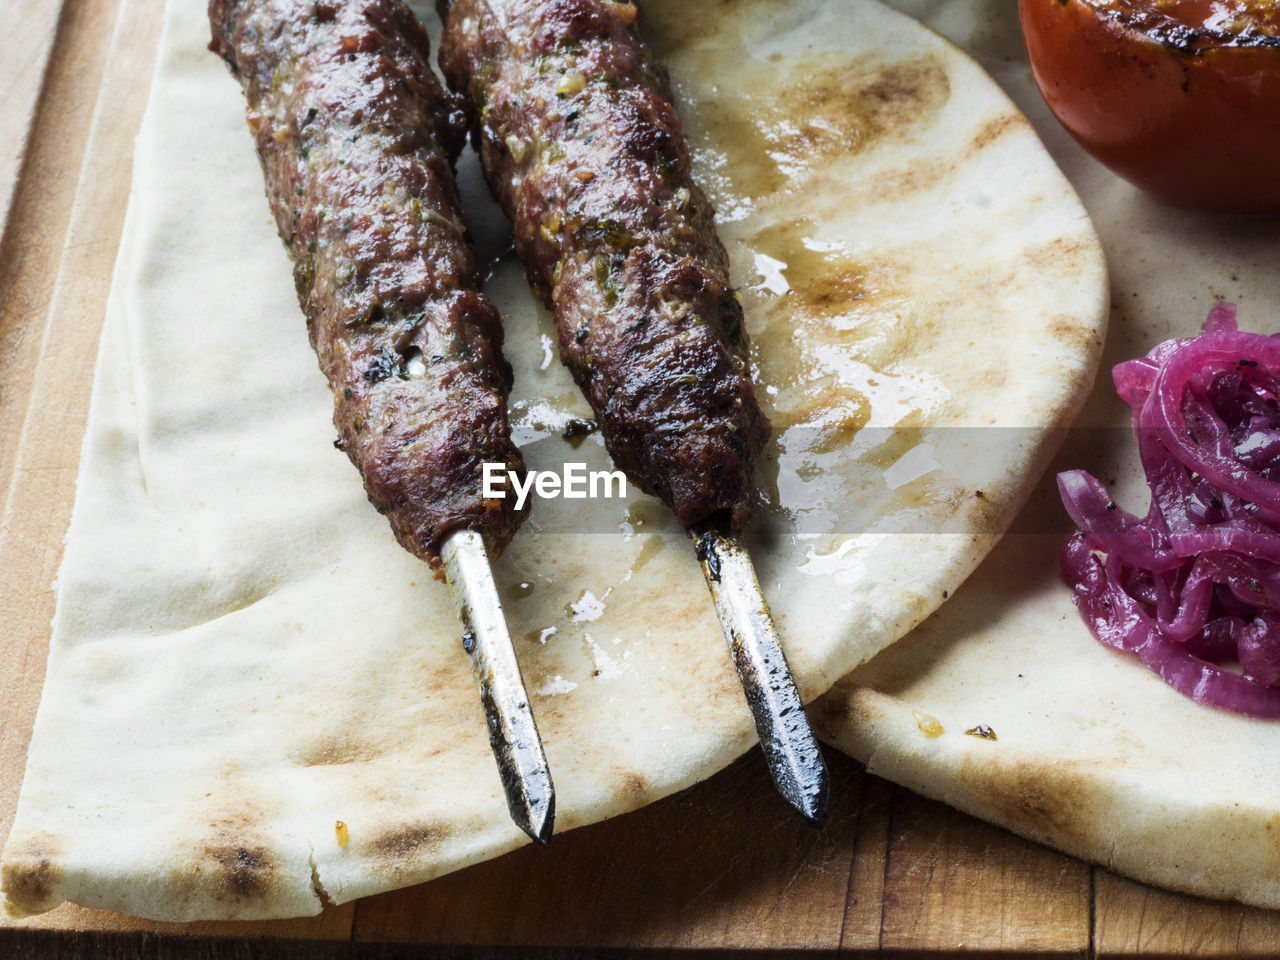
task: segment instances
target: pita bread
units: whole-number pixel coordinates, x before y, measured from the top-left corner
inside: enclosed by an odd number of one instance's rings
[[[307,346],[286,260],[270,221],[236,85],[204,47],[208,30],[197,4],[170,2],[156,80],[137,147],[132,199],[107,316],[74,514],[61,573],[49,669],[15,822],[2,859],[6,910],[45,911],[63,900],[167,920],[285,917],[423,880],[513,848],[526,840],[508,818],[448,595],[391,537],[344,459],[331,450],[330,397]],[[668,63],[744,297],[767,410],[777,429],[763,472],[769,503],[752,532],[752,548],[802,693],[811,698],[923,619],[975,566],[1012,514],[1093,376],[1105,313],[1104,260],[1087,216],[1024,120],[978,67],[936,36],[872,0],[734,3],[733,13],[657,0],[645,5],[646,30]],[[623,812],[706,777],[752,746],[754,733],[690,546],[657,504],[633,493],[626,501],[541,501],[496,572],[557,787],[560,831]],[[597,435],[573,448],[559,432],[588,409],[549,349],[550,319],[532,303],[517,263],[499,256],[488,289],[505,314],[516,379],[512,417],[530,467],[608,466]],[[470,165],[461,176],[483,252],[501,253],[508,236]]]
[[[1148,498],[1129,424],[1129,409],[1116,397],[1110,377],[1101,374],[1078,425],[1011,531],[958,593],[922,626],[838,685],[812,712],[828,740],[866,763],[871,771],[1024,835],[1138,879],[1190,893],[1280,908],[1280,767],[1280,726],[1199,706],[1175,692],[1136,660],[1106,649],[1091,638],[1056,571],[1058,553],[1072,527],[1053,488],[1054,471],[1080,467],[1114,483],[1115,500],[1142,513]],[[1242,328],[1273,333],[1278,299],[1273,265],[1280,257],[1274,222],[1201,214],[1160,205],[1101,168],[1068,139],[1041,103],[1020,51],[1016,14],[1009,10],[975,30],[964,3],[899,2],[976,51],[1029,114],[1079,189],[1113,257],[1112,331],[1103,367],[1140,355],[1164,339],[1195,335],[1215,298],[1238,301]],[[934,716],[946,733],[930,739],[914,715]],[[999,739],[993,743],[963,733],[981,722],[991,726]]]

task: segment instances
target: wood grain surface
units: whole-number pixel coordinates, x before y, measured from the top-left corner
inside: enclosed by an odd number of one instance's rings
[[[801,951],[865,956],[1139,956],[1262,957],[1280,951],[1280,914],[1190,898],[1145,887],[1026,841],[865,773],[860,764],[831,752],[833,811],[825,830],[810,830],[776,797],[757,750],[704,784],[623,817],[557,837],[548,849],[528,848],[423,885],[326,910],[316,919],[254,924],[159,924],[69,906],[22,921],[0,921],[0,957],[361,957],[782,956]],[[68,0],[59,18],[56,0],[26,6],[7,0],[0,13],[30,32],[0,36],[0,81],[19,76],[22,89],[0,105],[0,136],[20,154],[0,173],[0,195],[11,196],[0,262],[0,690],[0,833],[12,820],[44,670],[56,572],[71,505],[98,336],[128,196],[132,145],[149,86],[163,0]]]
[[[0,225],[6,221],[22,163],[27,154],[27,139],[34,126],[34,114],[39,101],[50,54],[54,45],[62,5],[56,0],[38,0],[28,3],[9,1],[0,7],[5,15],[5,28],[14,41],[5,45],[0,60],[0,91],[5,91],[0,106],[0,129],[6,134],[0,141]]]

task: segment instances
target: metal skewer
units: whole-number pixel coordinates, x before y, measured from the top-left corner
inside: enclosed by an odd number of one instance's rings
[[[473,531],[456,531],[445,540],[441,550],[447,580],[461,624],[463,648],[468,654],[484,708],[490,740],[512,818],[536,843],[548,844],[553,830],[555,807],[554,789],[545,755],[508,631],[482,537]]]
[[[825,761],[803,709],[803,705],[779,643],[778,635],[745,544],[736,536],[728,537],[714,530],[690,532],[751,712],[772,778],[782,795],[814,826],[821,826],[827,818],[828,776]]]

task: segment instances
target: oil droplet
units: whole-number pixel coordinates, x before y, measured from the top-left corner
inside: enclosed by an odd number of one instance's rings
[[[932,443],[926,441],[912,448],[885,470],[883,474],[885,482],[889,489],[896,490],[941,468]]]
[[[512,592],[513,596],[518,599],[522,599],[529,596],[534,592],[535,585],[532,581],[521,581]]]
[[[966,735],[973,736],[984,740],[995,741],[998,739],[993,728],[986,724],[980,724],[965,731]]]
[[[573,449],[578,449],[585,437],[597,431],[599,427],[596,421],[577,418],[573,418],[566,423],[561,432],[562,439],[568,441]]]
[[[762,278],[757,288],[778,296],[787,294],[791,289],[785,274],[788,264],[769,255],[757,252],[754,257],[756,270]]]
[[[591,591],[585,590],[577,601],[566,604],[565,611],[571,622],[577,623],[597,621],[604,614],[605,606],[602,598],[597,598]]]
[[[815,545],[807,550],[803,561],[795,569],[802,574],[831,580],[840,583],[853,583],[866,576],[864,554],[873,547],[875,540],[856,535],[834,536],[826,546]]]
[[[626,522],[630,524],[634,533],[646,527],[657,529],[666,526],[670,521],[671,514],[660,502],[651,498],[637,499],[627,508]]]
[[[549,696],[568,693],[577,688],[578,684],[558,675],[547,675],[544,680],[533,692],[538,695]]]
[[[618,674],[621,668],[617,661],[588,633],[584,633],[584,642],[595,665],[591,675],[596,678],[607,678]]]
[[[537,630],[530,631],[525,634],[527,640],[538,643],[541,645],[546,645],[550,638],[557,633],[557,629],[554,625]]]
[[[662,537],[655,535],[648,535],[631,568],[631,573],[637,573],[641,570],[655,557],[662,551],[664,543]]]
[[[933,739],[941,736],[944,732],[943,726],[937,718],[929,714],[918,711],[913,711],[912,714],[917,726],[926,737]]]
[[[544,399],[518,401],[511,403],[509,413],[512,439],[518,446],[528,444],[563,433],[576,418],[569,412]]]
[[[768,226],[756,233],[747,244],[753,253],[755,270],[763,280],[749,290],[787,298],[786,307],[789,313],[820,321],[824,331],[854,330],[861,325],[859,310],[878,293],[871,277],[873,270],[870,264],[853,257],[843,243],[819,239],[812,235],[818,227],[806,220],[795,220]]]
[[[349,830],[347,824],[341,820],[337,820],[335,824],[335,832],[337,844],[341,848],[345,848],[349,840]]]

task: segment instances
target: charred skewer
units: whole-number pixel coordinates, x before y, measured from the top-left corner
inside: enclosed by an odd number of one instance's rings
[[[610,455],[635,485],[668,503],[685,530],[743,529],[752,512],[754,463],[770,431],[750,380],[742,310],[728,281],[727,255],[716,234],[712,206],[692,179],[689,155],[667,82],[646,54],[634,27],[637,6],[627,0],[437,0],[445,23],[439,60],[451,87],[470,99],[485,173],[493,193],[513,221],[516,247],[532,284],[556,317],[562,358],[591,404]],[[711,540],[722,578],[707,576],[775,778],[784,795],[812,821],[822,821],[826,792],[826,770],[785,664],[749,561],[739,540]]]
[[[822,753],[804,714],[803,705],[780,645],[778,635],[746,547],[740,539],[709,530],[691,535],[741,682],[773,780],[782,794],[812,825],[822,826],[827,816],[828,776]]]
[[[297,291],[311,341],[334,393],[338,445],[361,472],[369,498],[388,518],[398,542],[451,581],[468,650],[486,708],[491,739],[513,817],[536,841],[547,842],[554,810],[552,784],[502,616],[486,553],[497,555],[524,519],[506,500],[483,499],[480,489],[481,464],[492,461],[518,472],[524,465],[510,438],[506,407],[511,372],[502,355],[502,329],[498,312],[482,292],[476,258],[469,245],[451,166],[466,137],[462,115],[430,70],[428,36],[401,0],[210,0],[211,45],[241,83],[278,230],[293,259]]]
[[[472,531],[459,531],[446,538],[442,550],[446,579],[453,595],[462,629],[462,644],[469,657],[485,711],[491,746],[497,762],[512,819],[534,840],[545,845],[550,840],[554,819],[554,790],[543,748],[510,638],[482,538]]]

